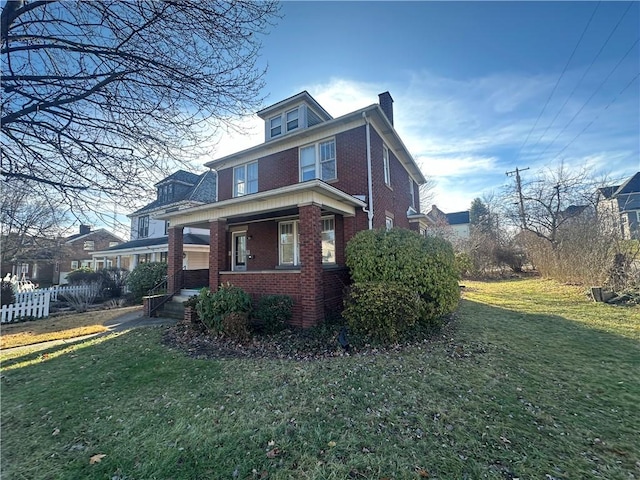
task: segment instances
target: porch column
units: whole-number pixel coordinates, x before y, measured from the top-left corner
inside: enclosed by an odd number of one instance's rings
[[[168,264],[168,285],[167,283],[168,292],[177,292],[183,285],[178,284],[181,280],[177,273],[182,270],[183,252],[183,227],[170,227],[168,233],[168,256],[167,260]]]
[[[313,204],[299,206],[300,252],[301,271],[300,276],[302,323],[303,328],[312,327],[322,322],[324,317],[323,290],[322,248],[321,239],[321,211],[320,206]]]
[[[227,263],[226,228],[226,219],[218,219],[210,222],[209,277],[209,287],[211,291],[216,291],[221,282],[220,271],[224,271]]]

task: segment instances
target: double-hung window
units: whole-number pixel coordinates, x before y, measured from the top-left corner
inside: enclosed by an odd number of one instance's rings
[[[299,112],[298,108],[295,109],[290,111],[286,113],[286,128],[287,132],[291,131],[298,128],[299,124]]]
[[[138,238],[144,238],[148,237],[149,233],[149,217],[150,216],[146,215],[138,218]]]
[[[387,146],[383,144],[383,159],[384,177],[384,181],[387,186],[391,186],[390,174],[389,159],[389,151]]]
[[[322,218],[322,229],[321,233],[322,245],[322,263],[336,263],[335,254],[335,224],[334,217]]]
[[[410,175],[409,175],[408,179],[409,183],[409,190],[411,202],[411,207],[415,208],[416,206],[415,198],[414,183]]]
[[[300,148],[300,181],[312,180],[317,178],[326,181],[337,179],[336,170],[336,151],[335,138],[318,143]]]
[[[258,162],[248,163],[234,168],[234,183],[233,196],[236,197],[242,196],[247,194],[256,193],[258,190]]]
[[[289,221],[279,223],[279,261],[280,265],[290,266],[299,265],[299,233],[298,231],[299,221]]]
[[[282,118],[280,115],[270,119],[270,138],[272,138],[278,136],[282,134]]]

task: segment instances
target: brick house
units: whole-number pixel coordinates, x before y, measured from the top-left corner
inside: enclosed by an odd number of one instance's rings
[[[129,215],[131,223],[130,241],[124,242],[107,249],[98,250],[92,253],[93,265],[94,270],[107,266],[111,266],[133,270],[139,263],[154,262],[168,262],[168,221],[155,218],[157,214],[171,210],[186,209],[199,205],[216,201],[216,173],[211,170],[201,174],[179,170],[155,184],[157,195],[155,200]],[[185,227],[183,231],[183,244],[182,269],[195,270],[208,269],[209,247],[209,229]],[[205,276],[200,286],[209,279]]]
[[[345,262],[345,245],[356,232],[366,229],[399,227],[424,232],[428,221],[420,211],[418,188],[425,178],[393,126],[393,101],[388,91],[379,95],[380,102],[334,119],[308,92],[304,91],[257,112],[265,124],[265,142],[253,147],[209,162],[205,165],[217,173],[217,196],[215,202],[179,209],[171,208],[155,217],[168,223],[168,291],[175,293],[193,284],[192,276],[201,276],[202,272],[183,268],[184,232],[189,227],[209,230],[208,285],[213,289],[226,282],[239,286],[256,298],[266,294],[288,294],[294,299],[293,325],[309,328],[324,320],[326,313],[340,309],[344,287],[350,282]]]
[[[108,231],[104,229],[92,230],[90,226],[80,224],[79,233],[65,238],[64,243],[64,256],[55,267],[59,270],[54,272],[54,283],[65,283],[67,274],[73,270],[82,267],[92,267],[92,253],[97,250],[109,248],[122,243],[122,239]]]

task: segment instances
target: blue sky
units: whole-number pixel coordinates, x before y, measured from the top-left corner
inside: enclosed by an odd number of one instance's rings
[[[525,178],[562,163],[573,168],[587,167],[596,177],[606,174],[616,180],[640,171],[640,4],[636,2],[283,2],[282,17],[264,39],[261,61],[267,66],[265,106],[307,89],[334,117],[377,102],[379,92],[389,91],[394,99],[395,127],[425,174],[437,180],[435,203],[446,212],[468,209],[473,198],[499,191],[510,180],[504,172],[528,167]],[[257,117],[247,121],[248,135],[224,135],[211,159],[263,142],[263,125]]]

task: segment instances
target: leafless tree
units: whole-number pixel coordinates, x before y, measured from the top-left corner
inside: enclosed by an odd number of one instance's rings
[[[2,264],[12,264],[35,259],[48,259],[52,260],[63,253],[63,230],[66,219],[65,211],[59,203],[55,203],[51,198],[32,198],[31,191],[20,188],[15,188],[10,185],[3,184],[0,194],[0,255]]]
[[[426,176],[426,182],[419,186],[419,196],[420,208],[422,213],[426,213],[430,208],[433,202],[435,195],[435,188],[437,183],[434,177]]]
[[[2,8],[0,53],[2,58],[1,176],[12,184],[27,183],[33,194],[45,195],[53,189],[62,196],[75,214],[102,209],[113,202],[129,207],[155,182],[180,165],[184,166],[203,153],[218,129],[232,127],[239,117],[255,111],[261,104],[264,69],[257,64],[261,37],[277,16],[278,6],[274,1],[225,0],[110,0],[92,1],[70,0],[7,0]]]

